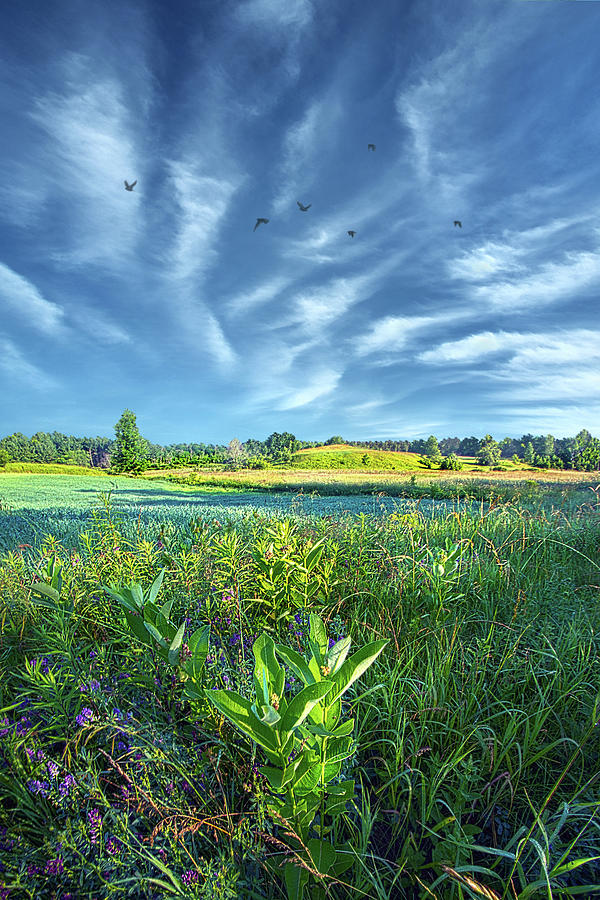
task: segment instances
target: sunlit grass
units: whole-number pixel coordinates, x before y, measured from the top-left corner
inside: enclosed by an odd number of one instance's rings
[[[595,493],[584,507],[542,505],[535,483],[526,507],[510,501],[428,509],[416,500],[385,514],[375,506],[371,515],[311,515],[243,509],[238,516],[224,506],[217,518],[211,506],[188,519],[153,521],[128,517],[106,497],[95,499],[96,516],[84,522],[69,544],[40,536],[35,548],[11,546],[0,564],[0,729],[3,740],[0,785],[0,858],[12,897],[47,898],[80,891],[79,879],[84,872],[86,896],[283,897],[283,889],[266,864],[286,830],[265,815],[264,784],[255,767],[264,761],[223,719],[198,719],[169,667],[132,639],[119,610],[100,588],[101,584],[149,583],[165,567],[162,600],[173,599],[173,620],[187,622],[188,633],[210,621],[213,651],[206,670],[209,683],[251,696],[252,639],[264,628],[290,647],[302,649],[308,610],[317,608],[334,637],[349,634],[355,647],[383,637],[391,642],[345,705],[344,714],[356,718],[357,751],[341,773],[358,787],[332,838],[350,842],[357,854],[350,871],[327,885],[331,898],[518,898],[592,896],[600,882],[599,831],[600,608],[598,604],[600,525]],[[303,550],[322,538],[326,546],[315,575],[320,591],[298,609],[284,575]],[[30,588],[54,553],[63,564],[62,603],[43,605]],[[283,560],[280,581],[265,579],[264,566]],[[131,491],[142,483],[124,480]],[[291,522],[278,533],[275,522]]]

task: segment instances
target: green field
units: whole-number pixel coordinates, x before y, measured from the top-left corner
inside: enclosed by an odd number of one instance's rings
[[[417,471],[426,468],[421,461],[421,455],[414,453],[406,453],[358,448],[347,445],[330,445],[320,447],[303,449],[292,455],[291,467],[297,469],[311,469],[315,470],[332,469],[346,469],[380,471]]]
[[[600,503],[588,484],[516,482],[488,504],[366,497],[305,500],[286,494],[209,494],[145,479],[17,475],[0,475],[0,527],[15,529],[0,556],[0,863],[8,899],[62,897],[284,898],[282,852],[311,870],[304,897],[462,900],[466,898],[557,898],[597,896],[600,879],[599,725],[600,717]],[[311,858],[273,810],[279,794],[265,777],[266,751],[249,740],[209,699],[214,689],[236,691],[243,703],[255,702],[253,641],[263,633],[275,639],[286,682],[269,696],[280,710],[298,694],[299,681],[284,652],[307,654],[319,639],[309,614],[319,613],[332,639],[351,638],[353,653],[372,641],[388,641],[380,656],[345,693],[339,713],[352,738],[328,767],[313,789],[325,805],[303,827]],[[145,591],[162,570],[165,577],[156,602],[168,602],[161,620],[147,603],[136,620],[102,586],[139,583]],[[203,671],[190,678],[183,649],[203,626],[210,625],[210,649]],[[294,754],[308,753],[319,727],[310,717],[296,734]],[[168,659],[155,640],[165,628],[173,636],[181,622],[184,642]],[[358,500],[372,504],[366,515],[332,505]],[[34,541],[21,541],[25,528],[33,528]],[[334,871],[332,852],[345,870]]]

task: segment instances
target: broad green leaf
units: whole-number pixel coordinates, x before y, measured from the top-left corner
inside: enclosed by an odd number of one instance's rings
[[[219,711],[233,722],[240,730],[266,749],[275,753],[278,749],[276,737],[272,729],[262,723],[252,710],[250,703],[235,692],[222,690],[206,691],[206,697]]]
[[[275,649],[277,653],[283,661],[306,685],[315,683],[315,679],[309,667],[303,657],[296,651],[281,644],[277,644]]]
[[[336,643],[327,653],[326,658],[325,665],[330,668],[330,675],[334,675],[344,662],[348,654],[351,642],[350,636],[347,636]]]
[[[298,866],[293,863],[286,863],[284,867],[284,877],[288,900],[303,900],[304,890],[309,878],[309,872],[305,868]]]
[[[251,707],[252,711],[263,724],[271,726],[276,724],[280,721],[281,717],[279,713],[272,705],[268,704],[262,705],[260,709],[258,708],[256,704],[252,704]]]
[[[185,630],[185,622],[183,622],[174,637],[169,648],[168,655],[168,660],[171,665],[177,665],[179,659],[181,643],[182,643],[183,637]]]
[[[210,633],[210,624],[196,630],[189,640],[188,645],[191,654],[191,658],[185,661],[183,665],[184,670],[192,677],[198,677],[201,673],[205,663],[208,654]]]
[[[290,702],[281,723],[281,730],[284,732],[290,732],[303,722],[313,708],[323,699],[333,686],[333,682],[329,681],[322,681],[322,682],[305,686]]]
[[[385,639],[370,643],[356,652],[348,659],[344,663],[333,678],[335,686],[331,695],[330,704],[334,702],[344,694],[348,689],[372,664],[390,641]]]
[[[314,544],[306,557],[306,568],[310,573],[318,563],[324,550],[324,538],[323,538]]]
[[[307,843],[307,848],[316,869],[322,874],[327,874],[329,870],[334,863],[336,858],[336,853],[334,848],[328,842],[322,841],[317,838],[312,838]]]
[[[328,640],[325,626],[321,618],[312,612],[309,617],[310,626],[309,637],[309,646],[319,666],[325,665],[325,659],[328,649]]]
[[[330,871],[333,876],[338,877],[342,875],[345,871],[351,867],[356,857],[356,851],[353,850],[352,845],[348,843],[344,843],[336,848],[336,860]]]
[[[130,629],[137,638],[143,643],[148,646],[152,646],[152,641],[149,636],[148,632],[139,614],[126,609],[125,616]]]
[[[35,583],[30,586],[31,590],[35,592],[43,595],[48,597],[56,602],[60,601],[60,593],[56,589],[45,583],[41,582],[39,583]]]
[[[165,569],[163,568],[155,579],[149,591],[147,599],[152,603],[156,602],[155,601],[163,581],[165,573]]]
[[[174,600],[174,598],[170,598],[172,599],[166,601],[160,608],[161,613],[167,621],[170,621],[171,612]]]
[[[319,783],[320,779],[320,765],[317,759],[317,761],[311,765],[298,781],[295,782],[294,789],[295,793],[299,796],[312,793]]]
[[[282,696],[285,679],[285,672],[279,664],[275,655],[275,646],[272,638],[264,632],[256,639],[253,645],[253,651],[255,658],[254,681],[257,699],[264,693],[264,682],[263,673],[266,674],[269,692]],[[265,698],[265,702],[270,702],[272,698],[270,696]]]
[[[271,787],[276,791],[281,791],[284,773],[285,772],[280,769],[269,766],[261,766],[259,770],[267,779]]]
[[[129,587],[133,598],[138,608],[142,607],[144,603],[144,596],[142,588],[139,583],[132,583]]]
[[[159,645],[162,649],[168,650],[169,644],[151,622],[145,621],[144,626],[148,632],[155,640]]]
[[[330,730],[320,725],[310,725],[310,730],[313,734],[328,738],[343,737],[351,734],[354,728],[355,720],[353,719],[349,719],[334,729]]]
[[[144,617],[146,621],[151,621],[154,625],[160,612],[158,608],[152,601],[148,601],[144,606]]]
[[[183,622],[177,631],[175,635],[169,648],[170,651],[174,651],[179,649],[181,645],[185,631],[185,622]]]
[[[326,728],[335,729],[339,721],[341,713],[341,701],[339,698],[329,705],[324,712],[324,724]]]

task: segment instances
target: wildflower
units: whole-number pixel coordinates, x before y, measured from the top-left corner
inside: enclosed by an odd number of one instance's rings
[[[49,789],[49,783],[46,781],[41,781],[37,779],[32,779],[27,782],[27,786],[30,791],[35,794],[40,794],[47,797]]]
[[[98,653],[94,650],[91,650],[89,654],[89,658],[91,659],[95,659],[98,657]]]
[[[99,809],[95,808],[88,812],[87,818],[90,826],[90,843],[95,845],[98,841],[98,833],[102,823],[102,818]]]
[[[76,783],[74,778],[71,774],[67,774],[62,782],[59,784],[58,789],[62,797],[66,797],[69,796],[71,789],[75,787]]]
[[[89,707],[84,707],[76,718],[76,722],[79,727],[83,727],[87,725],[89,721],[93,718],[93,712]]]
[[[182,876],[182,880],[185,885],[189,886],[198,882],[198,872],[191,870],[186,870]]]
[[[111,855],[115,855],[121,851],[121,844],[119,840],[112,836],[107,839],[105,846],[106,851]]]
[[[56,778],[59,773],[59,767],[54,761],[50,760],[47,763],[48,774],[49,774],[51,778]]]
[[[0,719],[0,737],[3,737],[10,733],[11,726],[8,718],[4,717],[3,719]]]
[[[64,870],[64,866],[61,856],[56,856],[58,857],[48,860],[45,867],[45,874],[50,875],[61,875]]]

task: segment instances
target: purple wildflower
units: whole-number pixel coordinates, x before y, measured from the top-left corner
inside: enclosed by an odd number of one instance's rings
[[[49,774],[51,778],[56,778],[60,772],[59,767],[54,761],[50,760],[47,763],[48,774]]]
[[[186,870],[182,876],[182,880],[185,885],[189,886],[198,882],[198,872],[191,870]]]
[[[60,783],[58,788],[61,795],[63,797],[69,796],[71,789],[75,787],[76,783],[74,778],[71,774],[67,774],[62,782]]]
[[[30,791],[35,794],[40,794],[43,796],[47,796],[49,788],[49,783],[46,781],[41,781],[38,779],[32,779],[27,782],[27,786]]]
[[[46,863],[45,870],[45,874],[50,875],[61,875],[64,870],[64,865],[61,857],[57,855],[57,857],[50,860]]]
[[[99,809],[95,808],[89,811],[87,816],[90,827],[90,840],[91,844],[98,844],[98,833],[102,823],[102,818]]]
[[[93,719],[93,712],[89,707],[84,707],[81,712],[76,718],[76,722],[78,726],[83,727],[87,725],[89,720]]]

